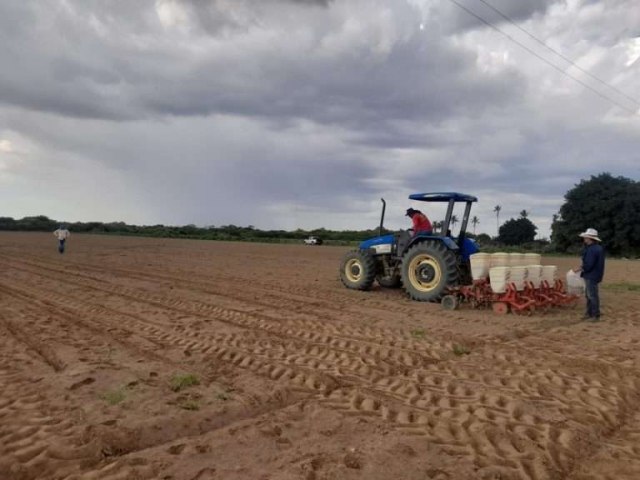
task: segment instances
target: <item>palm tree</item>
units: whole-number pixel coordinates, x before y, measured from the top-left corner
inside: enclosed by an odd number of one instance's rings
[[[453,228],[454,228],[457,223],[458,223],[458,219],[456,215],[452,215],[450,221],[452,229]]]
[[[480,222],[477,216],[473,216],[471,220],[471,222],[473,226],[473,230],[474,236],[476,233],[476,227]]]
[[[493,210],[496,214],[497,218],[497,229],[499,235],[499,215],[502,208],[500,205],[496,205]]]
[[[527,218],[529,214],[530,213],[526,211],[528,210],[523,210],[520,212],[520,216],[523,218]]]
[[[434,231],[438,230],[442,228],[443,222],[441,221],[435,221],[432,223],[432,227]]]

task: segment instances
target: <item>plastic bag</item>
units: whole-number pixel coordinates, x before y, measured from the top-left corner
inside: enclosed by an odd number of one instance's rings
[[[585,290],[585,284],[584,280],[579,273],[574,272],[573,270],[569,270],[566,275],[567,293],[572,294],[579,295],[583,295]]]

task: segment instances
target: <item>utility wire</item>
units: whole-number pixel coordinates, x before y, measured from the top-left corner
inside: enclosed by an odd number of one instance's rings
[[[578,70],[605,86],[631,101],[640,107],[640,101],[634,98],[612,85],[592,74],[588,71],[582,68],[569,58],[553,48],[519,25],[511,18],[495,7],[484,0],[477,0],[479,1],[494,11],[503,18],[510,22],[513,25],[535,41],[561,58],[573,66]]]
[[[549,65],[557,71],[573,80],[602,98],[616,105],[631,114],[636,114],[636,111],[631,109],[612,98],[602,93],[576,77],[565,71],[561,68],[548,60],[530,48],[523,44],[507,33],[486,20],[455,0],[448,0],[486,25],[495,30],[517,44],[522,48]]]

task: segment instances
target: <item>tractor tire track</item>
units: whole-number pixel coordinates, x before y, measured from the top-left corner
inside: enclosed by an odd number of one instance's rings
[[[373,296],[368,296],[366,307],[359,304],[357,310],[353,310],[354,303],[352,296],[354,292],[345,292],[345,302],[338,302],[333,293],[325,298],[312,292],[305,296],[292,294],[289,288],[269,288],[270,284],[256,289],[256,283],[252,281],[252,289],[248,292],[227,287],[227,285],[239,280],[235,277],[221,277],[215,282],[205,279],[198,281],[194,280],[194,274],[187,277],[177,277],[164,274],[150,273],[146,269],[144,275],[132,270],[120,268],[110,268],[108,273],[115,273],[120,278],[128,278],[147,282],[152,279],[167,283],[178,280],[183,290],[188,285],[190,291],[226,299],[235,303],[246,304],[253,310],[258,306],[276,310],[280,321],[304,318],[313,320],[327,328],[336,328],[334,321],[337,313],[342,318],[347,318],[359,324],[364,314],[373,319],[386,317],[387,313],[404,313],[408,316],[416,315],[416,306],[399,306],[396,301],[388,303],[388,309],[382,309],[382,305],[375,301]],[[82,268],[81,272],[71,270],[65,264],[65,274],[70,274],[103,282],[111,283],[105,276],[104,270],[91,265],[75,263],[77,267]],[[22,265],[27,265],[41,269],[46,268],[52,271],[60,271],[56,268],[62,265],[44,261],[51,267],[44,267],[43,264],[21,261]],[[386,329],[383,334],[390,337],[407,336],[407,332],[397,329]],[[451,337],[456,336],[453,331],[435,327],[434,333]],[[457,314],[445,311],[438,313],[443,318],[455,319]],[[346,324],[341,326],[347,329],[352,328]],[[95,275],[87,275],[90,270]],[[286,316],[282,312],[289,312]],[[386,312],[381,314],[380,309]]]
[[[98,461],[99,452],[95,444],[81,442],[81,431],[61,408],[52,404],[46,393],[46,383],[40,373],[44,373],[51,365],[46,365],[44,372],[31,359],[30,348],[5,331],[0,337],[0,358],[2,359],[0,371],[0,471],[8,474],[10,478],[30,479],[50,478],[63,472],[75,472],[80,461]],[[1,323],[0,331],[4,330],[5,323]]]
[[[401,365],[407,366],[440,360],[451,352],[453,342],[421,342],[410,340],[386,340],[388,332],[370,328],[357,329],[335,326],[326,333],[327,327],[324,323],[305,320],[298,320],[287,322],[263,314],[246,312],[239,310],[229,309],[199,301],[186,301],[179,297],[164,296],[121,286],[101,283],[97,285],[88,279],[81,283],[73,281],[66,282],[82,288],[88,288],[104,294],[114,295],[185,315],[192,315],[221,322],[244,329],[257,329],[276,335],[320,344],[364,354],[377,356],[387,361],[396,361]],[[26,270],[31,274],[35,274],[52,281],[56,279],[40,272]],[[286,323],[294,323],[293,327],[289,327]]]
[[[376,418],[395,429],[426,438],[444,453],[473,460],[481,478],[547,479],[564,478],[577,471],[576,467],[599,438],[625,439],[636,431],[622,428],[633,415],[640,394],[640,383],[632,364],[621,367],[609,353],[617,347],[609,344],[596,354],[561,345],[569,341],[572,330],[555,326],[553,330],[533,329],[513,340],[476,342],[469,356],[454,357],[451,353],[451,341],[421,342],[409,340],[405,331],[323,324],[322,317],[291,312],[282,318],[258,312],[224,307],[174,294],[164,295],[145,290],[143,286],[123,286],[99,277],[74,273],[73,288],[60,292],[48,270],[35,266],[17,264],[15,270],[41,279],[40,286],[27,285],[19,273],[11,285],[34,292],[33,299],[44,298],[44,305],[60,310],[62,315],[98,318],[106,327],[123,312],[116,306],[124,300],[129,305],[144,304],[168,313],[164,322],[153,322],[140,312],[127,316],[132,331],[153,342],[159,349],[188,351],[212,363],[223,362],[306,393],[307,398],[348,415]],[[238,330],[224,335],[209,333],[219,323]],[[82,293],[91,291],[89,308],[83,302]],[[284,299],[283,308],[296,308]],[[109,297],[119,297],[118,302],[108,302]],[[248,296],[243,302],[256,305]]]

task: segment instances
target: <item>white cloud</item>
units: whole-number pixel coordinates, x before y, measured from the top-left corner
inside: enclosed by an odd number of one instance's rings
[[[640,37],[636,37],[631,39],[628,39],[624,42],[627,54],[627,60],[625,63],[625,67],[630,67],[637,62],[640,57]]]
[[[169,28],[179,26],[189,26],[190,21],[188,12],[183,3],[173,0],[157,0],[155,7],[158,17],[161,23],[165,28]]]
[[[11,141],[10,141],[6,139],[0,139],[0,153],[13,153],[14,151],[13,145],[12,145]]]

